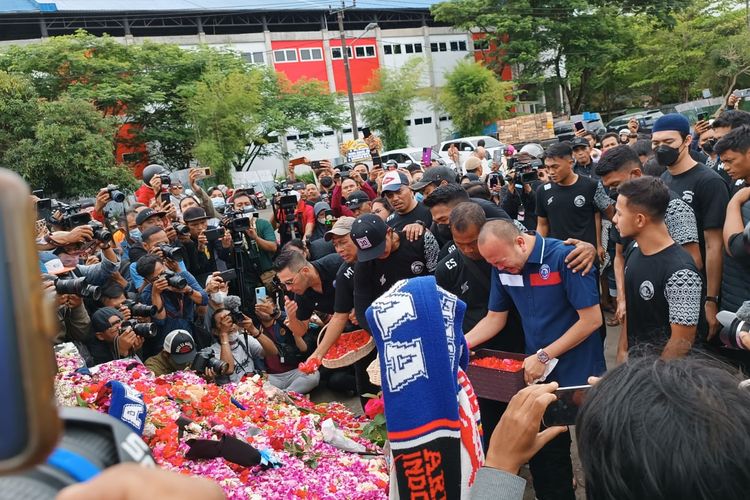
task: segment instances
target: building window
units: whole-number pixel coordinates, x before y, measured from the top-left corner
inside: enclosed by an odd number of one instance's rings
[[[375,47],[371,45],[365,46],[359,46],[355,47],[355,54],[357,58],[371,58],[375,57]]]
[[[432,123],[432,118],[430,117],[426,117],[423,119],[423,123],[425,124],[429,124]]]
[[[299,49],[300,61],[319,61],[323,59],[322,54],[322,50],[319,48],[307,48],[303,49]]]
[[[483,39],[478,39],[473,42],[475,51],[488,50],[489,48],[489,40],[485,38]]]
[[[448,117],[446,116],[440,116],[439,119],[439,121],[444,122],[444,121],[448,121]]]
[[[386,55],[392,55],[392,46],[387,44],[386,43],[383,47],[385,56]]]
[[[407,54],[411,54],[414,53],[414,49],[413,44],[405,44],[405,51]]]
[[[414,46],[414,52],[417,53],[421,53],[423,52],[422,45],[421,43],[415,43]]]
[[[396,54],[401,54],[402,52],[402,48],[400,44],[397,44],[393,46],[393,53]]]
[[[450,50],[453,51],[466,51],[466,42],[464,41],[453,41],[451,42],[450,43]]]
[[[241,54],[242,58],[248,63],[253,64],[265,64],[264,52],[247,52]]]
[[[411,120],[405,120],[405,124],[406,126],[410,126],[411,124]]]
[[[331,55],[332,59],[342,59],[343,55],[342,51],[340,47],[332,47],[331,50]],[[347,47],[347,54],[348,58],[352,58],[353,56],[352,52],[351,47]]]
[[[297,54],[296,49],[285,49],[283,50],[277,50],[273,52],[275,62],[279,63],[290,62],[297,62]]]
[[[422,125],[423,123],[423,119],[421,118],[415,118],[414,121],[414,125]]]
[[[465,51],[467,50],[467,46],[466,41],[460,41],[458,42],[459,46],[459,51]]]
[[[445,42],[441,42],[437,43],[433,42],[432,44],[431,42],[431,51],[434,52],[445,52],[448,50],[447,45]]]

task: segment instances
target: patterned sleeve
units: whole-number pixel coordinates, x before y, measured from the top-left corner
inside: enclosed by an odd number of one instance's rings
[[[598,210],[604,212],[608,207],[614,203],[610,196],[606,192],[601,182],[598,182],[596,188],[594,196],[594,203]]]
[[[424,234],[424,248],[426,267],[429,273],[433,274],[437,266],[439,253],[440,249],[437,240],[431,232],[427,230]]]
[[[664,292],[669,306],[669,323],[690,326],[698,324],[701,308],[701,295],[702,281],[700,275],[691,269],[680,269],[672,274],[667,281]]]
[[[665,221],[668,231],[672,238],[678,245],[682,245],[699,242],[699,238],[696,218],[693,209],[685,202],[678,198],[670,200],[665,217]]]

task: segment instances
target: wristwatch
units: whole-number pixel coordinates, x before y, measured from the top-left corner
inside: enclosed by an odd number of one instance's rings
[[[549,355],[542,349],[539,349],[536,353],[537,358],[541,363],[545,365],[549,363],[550,359]]]
[[[718,305],[719,300],[719,296],[707,296],[706,298],[706,302],[712,302]]]

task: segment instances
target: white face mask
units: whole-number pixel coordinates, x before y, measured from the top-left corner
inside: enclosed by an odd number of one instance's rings
[[[228,294],[227,292],[220,291],[218,292],[211,293],[210,297],[213,302],[219,304],[223,304]]]

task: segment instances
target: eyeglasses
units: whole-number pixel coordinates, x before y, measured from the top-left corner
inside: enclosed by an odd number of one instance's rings
[[[292,277],[292,278],[281,282],[282,285],[286,286],[293,285],[296,279],[299,274],[299,272]]]

